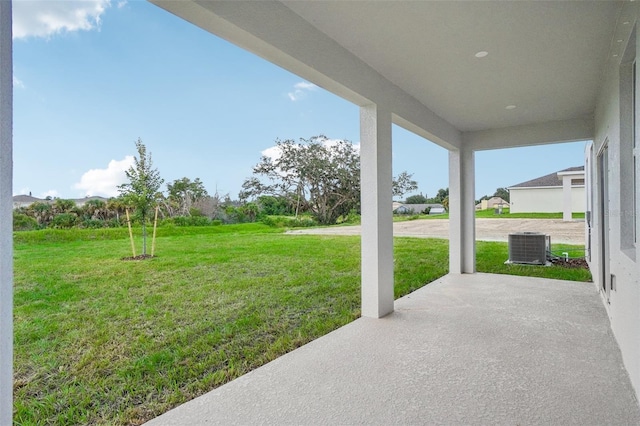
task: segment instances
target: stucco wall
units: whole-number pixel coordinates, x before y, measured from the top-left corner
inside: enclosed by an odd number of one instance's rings
[[[563,212],[563,192],[562,187],[554,187],[550,188],[510,188],[510,212],[515,213],[546,212]],[[572,188],[572,212],[585,212],[586,200],[584,186],[576,186]]]
[[[620,347],[625,365],[637,394],[640,395],[640,269],[638,261],[640,258],[639,243],[634,249],[624,252],[621,247],[621,235],[629,230],[621,228],[621,202],[624,197],[633,197],[632,193],[621,194],[621,180],[633,177],[620,175],[620,163],[631,156],[630,152],[622,152],[620,142],[621,114],[620,101],[620,61],[623,54],[610,57],[605,77],[604,85],[599,97],[595,115],[595,133],[591,172],[593,185],[590,190],[594,208],[593,219],[591,268],[596,289],[601,292],[603,277],[602,248],[604,244],[601,234],[603,219],[598,207],[602,203],[607,203],[609,211],[609,228],[608,236],[610,255],[610,272],[614,278],[615,285],[608,302],[603,293],[603,302],[610,317],[612,329]],[[597,172],[597,156],[603,146],[608,141],[608,160],[609,196],[607,201],[600,194],[600,177]],[[630,3],[625,6],[625,20],[629,21],[628,26],[632,27],[638,18],[638,4]],[[636,107],[636,118],[640,123],[640,118]],[[636,58],[638,50],[640,43],[636,43]],[[628,39],[624,39],[623,44],[628,46]],[[637,215],[636,226],[640,224]],[[637,204],[634,209],[639,210]],[[640,194],[635,198],[640,199]]]

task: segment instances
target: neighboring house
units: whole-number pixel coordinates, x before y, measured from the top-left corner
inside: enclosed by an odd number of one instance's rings
[[[569,168],[508,187],[510,195],[511,213],[565,212],[567,197],[570,201],[570,212],[585,212],[586,205],[584,165]],[[570,213],[567,219],[571,218]]]
[[[636,59],[640,57],[640,1],[412,2],[222,2],[191,0],[171,1],[151,0],[154,4],[199,27],[265,59],[359,107],[362,210],[361,243],[361,317],[380,318],[394,311],[394,274],[392,204],[392,137],[394,124],[448,150],[449,203],[449,275],[476,273],[475,199],[476,153],[488,150],[581,141],[587,141],[585,156],[587,258],[593,275],[593,287],[598,290],[636,395],[640,397],[640,152],[635,126],[640,120],[637,87]],[[0,205],[5,213],[11,207],[12,97],[11,1],[0,1]],[[13,332],[11,297],[0,297],[0,424],[11,424],[13,380],[12,372]],[[13,240],[10,221],[0,221],[0,294],[12,294]],[[563,206],[571,205],[573,173],[561,175],[565,192]],[[377,345],[357,350],[387,350],[381,337]],[[202,114],[202,108],[194,104],[192,114]],[[511,197],[511,210],[518,209],[518,201]],[[569,299],[547,303],[573,303]],[[590,390],[597,399],[598,388]],[[593,315],[601,315],[594,306]]]
[[[432,205],[434,206],[430,208],[429,215],[434,215],[443,214],[447,213],[447,212],[444,206],[440,205]]]
[[[77,207],[81,207],[85,205],[88,201],[94,200],[98,200],[104,202],[105,204],[108,200],[108,198],[97,196],[91,196],[87,197],[78,199],[72,199],[75,203]]]
[[[399,214],[420,214],[429,208],[429,214],[440,214],[445,213],[444,207],[440,204],[401,204],[396,207],[394,205],[394,213]]]
[[[55,199],[42,199],[34,197],[27,195],[18,195],[13,197],[13,209],[17,209],[23,207],[27,207],[36,202],[51,203],[55,202]],[[89,201],[92,200],[98,200],[102,201],[106,203],[108,199],[103,197],[97,196],[91,196],[83,198],[75,199],[70,199],[75,203],[77,207],[81,207]]]
[[[493,197],[489,199],[480,200],[482,201],[475,206],[476,210],[483,210],[497,208],[509,208],[510,204],[506,201],[500,197]]]
[[[35,202],[44,201],[40,199],[29,195],[15,195],[17,196],[13,196],[13,208],[14,210],[22,207],[27,207]]]

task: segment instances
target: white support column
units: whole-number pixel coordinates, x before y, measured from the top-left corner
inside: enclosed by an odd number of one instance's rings
[[[12,211],[13,207],[12,196],[12,98],[13,94],[12,59],[12,5],[11,1],[0,0],[0,425],[8,425],[12,424],[13,399],[13,296]]]
[[[392,312],[394,307],[393,247],[392,182],[391,116],[389,112],[379,110],[376,104],[360,108],[361,142],[360,148],[361,164],[361,248],[361,274],[362,316],[380,318]]]
[[[475,165],[474,152],[469,149],[456,151],[449,151],[449,239],[450,273],[476,273],[475,245]]]
[[[572,221],[572,193],[571,195],[572,187],[572,176],[564,175],[563,178],[563,221]]]

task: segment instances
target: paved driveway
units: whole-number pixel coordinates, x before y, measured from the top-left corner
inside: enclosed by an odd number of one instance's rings
[[[585,224],[582,220],[567,222],[557,219],[476,219],[476,239],[486,241],[507,241],[509,233],[518,232],[541,232],[551,236],[551,243],[559,243],[585,245]],[[419,220],[400,222],[394,222],[394,235],[427,238],[449,238],[449,219],[425,219]],[[298,229],[287,232],[291,234],[314,234],[337,235],[359,235],[361,231],[361,226],[352,226],[321,228]]]

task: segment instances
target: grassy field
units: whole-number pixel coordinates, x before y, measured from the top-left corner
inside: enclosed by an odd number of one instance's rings
[[[503,209],[502,214],[495,213],[495,209],[488,209],[484,210],[475,211],[475,217],[478,218],[513,219],[563,219],[563,212],[551,213],[510,213],[509,209]],[[401,221],[421,219],[449,219],[449,213],[438,215],[394,215],[394,221]],[[583,220],[585,217],[585,213],[574,212],[571,217],[575,220]]]
[[[40,231],[15,234],[15,420],[18,425],[55,424],[138,424],[241,375],[360,316],[360,237],[285,235],[279,230],[256,224],[193,228],[160,228],[155,259],[143,261],[123,261],[119,259],[131,255],[126,230],[112,229],[100,230]],[[397,238],[395,242],[395,297],[402,296],[445,274],[448,267],[448,240]],[[504,265],[507,255],[506,243],[477,243],[478,271],[589,281],[589,271],[558,268]]]

